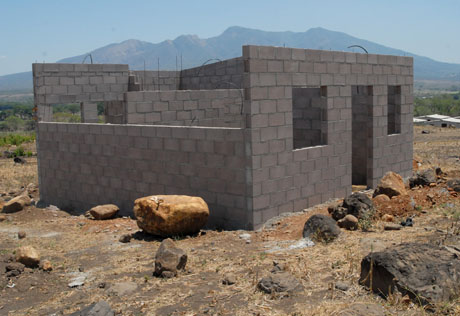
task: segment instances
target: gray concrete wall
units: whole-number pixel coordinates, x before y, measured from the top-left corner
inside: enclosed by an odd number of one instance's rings
[[[34,82],[34,96],[35,104],[40,105],[59,104],[85,102],[109,101],[116,100],[123,100],[123,93],[128,91],[128,65],[116,64],[64,64],[60,63],[40,64],[37,63],[32,65]]]
[[[372,142],[368,158],[367,186],[374,187],[386,171],[392,170],[406,176],[410,175],[412,167],[412,111],[413,63],[412,58],[404,57],[284,48],[278,47],[243,46],[243,55],[245,70],[245,113],[247,117],[247,139],[251,139],[248,160],[251,164],[250,189],[248,208],[253,211],[253,226],[258,227],[266,220],[283,212],[297,210],[314,205],[334,197],[343,197],[351,192],[352,171],[352,85],[372,85],[373,89],[370,128]],[[325,145],[293,150],[293,88],[320,87],[327,86],[325,109],[327,115],[325,119],[327,140]],[[401,134],[387,135],[387,85],[401,85]]]
[[[131,73],[135,75],[136,81],[140,86],[141,91],[151,91],[158,90],[162,91],[177,90],[179,89],[180,81],[180,71],[150,71],[132,71]]]
[[[200,196],[209,204],[211,214],[209,223],[210,227],[242,228],[247,226],[246,197],[244,130],[231,128],[113,125],[56,123],[40,122],[38,126],[38,136],[39,147],[38,158],[40,162],[39,174],[41,199],[56,205],[65,210],[74,209],[83,212],[98,204],[113,203],[119,206],[123,215],[131,215],[134,199],[144,196],[159,194],[184,194]]]
[[[218,90],[191,90],[157,91],[129,92],[125,94],[125,99],[126,123],[131,124],[155,124],[166,125],[189,126],[233,127],[242,127],[243,121],[241,110],[243,99],[243,94],[242,90],[236,89],[220,89]]]
[[[231,59],[204,65],[204,66],[187,69],[181,71],[180,90],[199,90],[224,89],[222,88],[231,89],[238,89],[243,87],[243,77],[244,67],[242,57]]]
[[[104,102],[104,107],[105,123],[116,124],[126,124],[126,119],[125,102],[123,101],[107,101],[109,102]]]

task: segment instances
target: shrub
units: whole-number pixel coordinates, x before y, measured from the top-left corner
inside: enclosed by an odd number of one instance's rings
[[[27,143],[35,141],[35,134],[27,134],[11,133],[3,136],[0,136],[0,146],[9,146],[13,145],[18,146],[24,143]]]
[[[25,156],[25,152],[23,148],[21,147],[17,147],[13,152],[13,156],[16,157],[20,157]]]

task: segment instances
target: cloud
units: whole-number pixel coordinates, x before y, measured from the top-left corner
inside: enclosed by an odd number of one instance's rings
[[[0,59],[6,59],[7,57],[8,56],[2,55],[0,55]]]

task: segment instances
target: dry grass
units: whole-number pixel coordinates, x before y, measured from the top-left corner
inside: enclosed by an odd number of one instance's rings
[[[27,162],[24,164],[20,164],[14,163],[13,159],[5,159],[7,158],[0,159],[0,192],[5,192],[16,191],[23,186],[26,186],[30,183],[38,184],[37,169],[37,157],[31,157],[23,159]]]
[[[252,242],[248,244],[239,237],[240,231],[209,231],[204,235],[175,240],[177,245],[188,253],[187,270],[172,279],[160,279],[152,277],[154,257],[160,241],[141,237],[123,245],[117,241],[120,235],[137,231],[136,221],[121,218],[104,221],[94,221],[70,215],[62,211],[49,211],[32,208],[12,215],[11,219],[0,224],[0,250],[10,254],[20,245],[31,245],[40,251],[42,258],[52,260],[54,271],[49,274],[34,272],[17,281],[17,288],[26,288],[23,292],[11,290],[0,292],[0,313],[10,310],[9,315],[49,315],[59,310],[67,314],[98,300],[105,300],[121,315],[263,315],[322,316],[339,315],[359,302],[383,309],[387,315],[460,315],[460,304],[458,300],[436,306],[436,312],[432,313],[394,294],[386,300],[368,291],[358,284],[361,260],[367,253],[407,241],[431,241],[448,242],[445,232],[452,231],[456,213],[442,205],[427,205],[423,208],[429,212],[415,217],[415,226],[392,232],[383,231],[383,222],[374,222],[372,232],[344,231],[337,241],[326,244],[321,243],[309,248],[267,253],[273,243],[300,239],[304,222],[314,213],[327,213],[327,205],[318,206],[309,212],[296,214],[281,220],[273,229],[250,233]],[[435,132],[426,140],[415,127],[416,139],[415,150],[418,157],[431,157],[430,164],[437,164],[446,170],[460,170],[455,163],[442,157],[458,149],[460,132],[449,134],[449,141],[438,140]],[[257,282],[273,268],[273,261],[279,262],[303,284],[304,290],[297,294],[287,295],[267,295],[257,290]],[[11,160],[0,159],[0,190],[8,191],[36,181],[36,161],[34,157],[27,165],[16,166]],[[133,293],[121,298],[111,294],[109,288],[113,283],[132,280],[139,288]],[[80,269],[91,275],[85,285],[78,289],[68,289],[69,273]],[[229,286],[221,284],[224,276],[231,273],[237,278],[236,284]],[[351,286],[346,292],[335,289],[334,284],[339,281],[346,282]],[[18,241],[13,233],[20,230],[27,230],[28,238]],[[460,206],[458,198],[449,200],[457,210]],[[437,150],[432,153],[429,148],[431,140]],[[107,284],[105,289],[97,287],[102,281]],[[39,279],[30,285],[33,276]],[[418,194],[422,198],[427,194]]]

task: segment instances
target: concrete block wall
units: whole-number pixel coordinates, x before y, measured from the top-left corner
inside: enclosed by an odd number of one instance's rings
[[[113,203],[119,206],[123,215],[131,215],[134,199],[144,196],[159,194],[184,194],[202,196],[209,205],[211,213],[209,223],[210,227],[249,228],[246,209],[246,183],[244,129],[233,128],[115,125],[55,123],[39,122],[38,127],[38,136],[39,147],[38,158],[40,162],[39,175],[41,199],[54,204],[65,210],[74,209],[83,212],[98,204]]]
[[[124,101],[106,101],[108,102],[104,102],[104,107],[105,123],[116,124],[126,124],[126,120],[125,105]]]
[[[197,67],[188,69],[181,71],[180,90],[197,90],[228,89],[238,89],[243,87],[243,77],[244,67],[242,58],[239,57]]]
[[[243,93],[241,89],[220,89],[218,90],[190,90],[129,92],[125,94],[125,99],[126,123],[131,124],[153,124],[186,126],[240,127],[244,123],[241,111],[243,100]]]
[[[98,114],[97,105],[96,103],[86,102],[81,102],[80,106],[81,120],[82,123],[97,123],[98,121]]]
[[[128,65],[114,64],[72,64],[56,63],[44,64],[36,63],[32,65],[34,82],[34,99],[36,105],[65,104],[69,103],[90,102],[119,100],[123,100],[123,93],[128,91]]]
[[[140,86],[142,91],[153,91],[157,90],[164,91],[175,90],[179,90],[180,80],[180,71],[132,71],[131,73],[135,75],[136,81]]]
[[[285,211],[299,210],[322,202],[334,197],[342,197],[351,192],[352,171],[352,85],[374,86],[371,109],[371,141],[368,159],[371,170],[367,174],[367,185],[373,187],[386,171],[393,170],[407,176],[411,173],[412,153],[412,113],[413,61],[409,57],[392,56],[258,46],[243,46],[243,55],[245,71],[245,112],[247,119],[248,159],[251,171],[248,206],[253,212],[253,226],[258,227],[266,220]],[[327,141],[325,145],[293,150],[293,88],[326,88],[325,119]],[[387,106],[386,85],[401,85],[401,134],[387,135]]]

